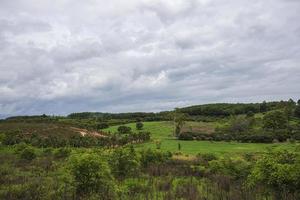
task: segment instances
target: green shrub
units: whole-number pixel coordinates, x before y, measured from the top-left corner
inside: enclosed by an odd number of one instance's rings
[[[98,199],[115,199],[116,189],[113,177],[112,177],[110,169],[107,163],[102,158],[95,154],[85,153],[86,154],[74,155],[70,160],[70,166],[71,174],[73,175],[76,188],[76,192],[79,197],[86,197],[92,195],[97,195]]]
[[[137,122],[136,125],[136,129],[141,130],[143,127],[144,126],[142,122]]]
[[[115,177],[121,178],[133,176],[139,174],[139,161],[135,152],[133,148],[132,148],[129,150],[121,148],[116,150],[112,153],[112,154],[109,159],[109,163],[113,174]]]
[[[57,158],[65,158],[69,157],[70,153],[71,153],[71,149],[67,148],[58,148],[54,153],[54,157]]]
[[[119,126],[118,128],[118,132],[121,134],[127,134],[131,133],[131,128],[127,126]]]
[[[20,158],[23,159],[30,161],[36,158],[37,157],[36,153],[34,149],[30,147],[25,147],[27,148],[23,149],[20,155]]]
[[[146,149],[148,150],[143,150],[141,153],[141,163],[142,167],[147,167],[152,164],[158,164],[166,161],[170,159],[171,159],[172,155],[170,152],[155,151],[150,149]]]

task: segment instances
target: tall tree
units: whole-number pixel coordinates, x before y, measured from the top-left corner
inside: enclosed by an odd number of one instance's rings
[[[174,136],[178,137],[181,132],[181,130],[185,123],[186,118],[186,114],[185,113],[181,113],[178,108],[175,108],[174,112],[173,113],[174,129]]]
[[[274,111],[269,112],[264,116],[263,120],[264,128],[267,129],[272,129],[273,131],[273,132],[278,129],[283,129],[287,127],[287,125],[288,121],[286,116],[284,112],[276,110]]]

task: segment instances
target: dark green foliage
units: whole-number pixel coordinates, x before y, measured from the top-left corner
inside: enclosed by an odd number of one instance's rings
[[[256,114],[252,111],[248,111],[246,115],[249,119],[249,117],[254,117],[254,114]]]
[[[218,116],[229,116],[235,114],[246,114],[249,112],[257,113],[260,112],[266,112],[267,110],[271,110],[279,107],[279,102],[264,102],[262,103],[258,103],[252,104],[254,103],[247,104],[243,104],[239,103],[235,104],[228,104],[224,103],[216,104],[210,104],[193,106],[182,108],[179,109],[180,112],[183,112],[193,116],[194,115]]]
[[[26,160],[30,161],[36,158],[36,156],[37,156],[35,151],[34,149],[30,147],[26,147],[26,148],[22,150],[20,154],[20,158]]]
[[[265,115],[263,119],[263,125],[265,129],[271,129],[273,131],[280,129],[285,129],[287,126],[287,118],[283,111],[275,110],[277,111],[271,111],[265,114]]]
[[[136,125],[136,129],[138,130],[142,130],[143,126],[144,126],[142,122],[137,122]]]
[[[259,106],[260,113],[261,112],[266,112],[268,110],[266,101],[263,101]]]
[[[178,139],[181,140],[194,140],[195,138],[196,135],[197,137],[198,133],[188,132],[183,132],[179,134]]]
[[[22,137],[19,131],[11,131],[7,132],[4,136],[2,140],[2,143],[5,145],[12,145],[17,144],[21,142],[21,137]]]
[[[298,105],[296,107],[294,111],[294,115],[298,118],[300,118],[300,105],[298,102]]]
[[[109,127],[108,123],[103,123],[105,122],[97,124],[97,127],[95,128],[100,129],[104,129]]]
[[[59,148],[54,151],[54,157],[57,158],[65,158],[69,157],[70,153],[71,153],[71,149],[62,147],[63,148]]]
[[[123,134],[127,134],[131,133],[131,128],[126,126],[119,126],[118,129],[118,133]]]

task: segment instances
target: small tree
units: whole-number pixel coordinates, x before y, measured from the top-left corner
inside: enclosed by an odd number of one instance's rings
[[[142,122],[136,122],[136,129],[138,130],[142,130],[143,126],[144,126]]]
[[[178,143],[178,151],[181,151],[181,145],[182,144]]]
[[[77,155],[71,158],[70,162],[71,172],[74,178],[75,185],[76,189],[76,192],[79,197],[87,197],[90,195],[97,195],[98,199],[115,199],[115,187],[114,180],[112,176],[108,165],[102,158],[97,155],[93,154],[80,154],[82,155]]]
[[[294,112],[295,117],[300,118],[300,104],[298,104],[295,109]]]
[[[174,126],[174,136],[178,137],[180,135],[182,127],[183,127],[185,123],[186,115],[184,113],[180,113],[178,108],[175,108],[175,110],[173,114]]]
[[[131,133],[131,128],[126,126],[119,126],[118,128],[118,132],[121,134],[127,134]]]

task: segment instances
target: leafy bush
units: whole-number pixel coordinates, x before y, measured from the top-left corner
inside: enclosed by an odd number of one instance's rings
[[[243,179],[247,177],[250,172],[251,168],[251,166],[249,163],[242,159],[238,158],[233,159],[231,158],[222,158],[218,160],[213,160],[209,162],[209,169],[210,169],[212,173],[216,173],[217,174],[230,176],[236,179]]]
[[[97,127],[95,128],[100,129],[104,129],[109,127],[108,123],[101,123],[97,124]]]
[[[100,157],[98,155],[85,153],[85,154],[76,155],[70,159],[70,164],[71,172],[74,178],[75,183],[76,187],[76,192],[78,196],[83,197],[88,197],[86,196],[97,194],[98,199],[115,199],[116,191],[114,180],[111,174],[110,168],[107,163]]]
[[[143,168],[147,167],[152,164],[158,164],[164,162],[168,160],[172,157],[172,154],[169,152],[156,151],[149,149],[145,150],[144,149],[141,153],[141,164]]]
[[[136,129],[141,130],[143,127],[144,126],[142,122],[137,122],[136,125]]]
[[[275,191],[279,197],[277,198],[282,199],[286,194],[286,192],[290,193],[291,192],[300,191],[300,155],[294,152],[283,151],[275,152],[270,152],[264,155],[258,160],[253,169],[248,179],[248,186],[253,187],[259,184],[267,185],[267,186]]]
[[[109,163],[113,174],[114,175],[119,178],[122,178],[131,176],[138,175],[139,171],[139,161],[135,152],[133,148],[130,148],[130,150],[119,148],[113,152],[109,159]]]
[[[118,132],[121,134],[127,134],[131,133],[131,128],[126,126],[119,126],[118,128]]]

